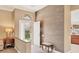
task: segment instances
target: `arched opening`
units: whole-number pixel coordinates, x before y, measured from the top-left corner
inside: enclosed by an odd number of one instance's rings
[[[71,44],[77,44],[78,46],[79,42],[79,9],[71,11],[71,26],[72,24],[71,31]]]

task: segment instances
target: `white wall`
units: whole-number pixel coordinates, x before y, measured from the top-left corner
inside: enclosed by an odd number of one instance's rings
[[[79,24],[79,10],[75,10],[71,12],[71,24]]]
[[[24,24],[21,19],[20,21],[19,19],[19,34],[20,32],[19,37],[21,40],[24,40],[25,36],[24,38]]]
[[[34,22],[34,30],[33,28],[34,32],[34,45],[40,47],[40,22],[38,21],[39,22]]]

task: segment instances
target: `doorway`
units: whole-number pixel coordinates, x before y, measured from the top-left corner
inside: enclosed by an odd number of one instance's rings
[[[71,26],[72,24],[71,31],[71,44],[75,44],[79,45],[79,10],[73,10],[75,11],[71,11]]]

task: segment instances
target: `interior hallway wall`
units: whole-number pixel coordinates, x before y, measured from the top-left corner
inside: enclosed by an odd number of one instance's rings
[[[44,29],[43,27],[44,35],[44,41],[47,41],[54,44],[56,50],[62,52],[64,52],[64,6],[62,5],[50,5],[42,9],[37,12],[37,20],[43,20],[44,22]]]
[[[70,9],[71,11],[76,10],[78,10],[79,9],[79,5],[70,5]]]
[[[22,10],[16,9],[14,10],[14,14],[15,26],[15,36],[19,39],[15,39],[15,47],[18,51],[22,53],[31,52],[31,42],[25,42],[21,40],[20,41],[19,34],[20,34],[19,31],[19,20],[21,20],[23,16],[27,15],[27,14],[33,18],[34,14],[34,13]],[[32,18],[31,20],[33,20]]]
[[[6,27],[14,27],[14,26],[13,13],[11,11],[1,10],[0,11],[0,39],[2,39],[6,37],[5,28]]]
[[[64,52],[67,52],[71,50],[71,13],[70,8],[72,7],[65,5],[64,8]]]

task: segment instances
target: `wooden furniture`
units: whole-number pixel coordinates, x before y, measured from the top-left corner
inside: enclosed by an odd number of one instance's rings
[[[8,37],[4,39],[4,48],[5,48],[9,47],[7,46],[14,47],[14,38],[12,38]]]
[[[44,51],[44,47],[47,48],[49,54],[50,50],[50,48],[52,53],[54,46],[54,45],[47,43],[42,43],[42,48]]]
[[[3,50],[4,44],[3,45],[3,40],[0,40],[0,50]]]
[[[79,35],[71,35],[71,43],[74,44],[79,44]]]

